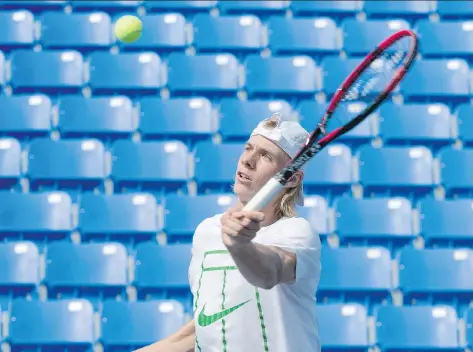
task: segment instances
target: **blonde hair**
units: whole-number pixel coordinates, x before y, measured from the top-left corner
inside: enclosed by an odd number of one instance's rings
[[[297,201],[299,198],[303,196],[302,187],[302,179],[294,186],[290,188],[281,196],[279,200],[276,204],[275,209],[277,218],[288,217],[293,217],[297,215],[296,209]],[[264,122],[263,127],[269,129],[273,129],[277,127],[278,123],[278,117],[276,116],[268,119]]]

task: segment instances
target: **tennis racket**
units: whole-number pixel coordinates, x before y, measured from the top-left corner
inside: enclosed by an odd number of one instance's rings
[[[333,96],[323,117],[294,158],[262,187],[246,205],[243,210],[248,211],[258,211],[266,207],[269,203],[281,190],[296,172],[302,168],[308,161],[330,143],[342,135],[350,131],[363,121],[381,105],[396,88],[411,66],[418,52],[418,41],[416,35],[411,30],[402,30],[395,33],[386,39],[367,55],[344,81]],[[337,107],[346,102],[363,102],[364,110],[354,117],[348,120],[336,116]]]

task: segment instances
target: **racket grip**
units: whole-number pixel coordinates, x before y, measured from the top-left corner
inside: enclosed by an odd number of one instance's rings
[[[283,186],[280,182],[273,178],[271,178],[254,196],[245,206],[242,211],[260,211],[264,209],[281,190]]]

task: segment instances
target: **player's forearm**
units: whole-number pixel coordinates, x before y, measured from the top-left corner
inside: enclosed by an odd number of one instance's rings
[[[263,245],[257,243],[251,242],[244,245],[233,245],[227,247],[235,263],[243,277],[252,285],[258,287],[265,289],[270,289],[281,282],[290,281],[289,278],[293,276],[290,269],[291,265],[287,260],[284,254],[277,247]]]
[[[192,321],[183,326],[180,330],[166,338],[162,340],[152,344],[139,349],[134,352],[194,352],[195,340],[195,327],[193,319]]]
[[[181,340],[190,336],[194,336],[195,338],[195,327],[194,320],[192,320],[186,324],[179,330],[175,333],[167,338],[171,341],[176,342]]]

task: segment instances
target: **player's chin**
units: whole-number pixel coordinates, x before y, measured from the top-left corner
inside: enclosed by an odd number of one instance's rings
[[[239,199],[243,201],[246,200],[250,200],[254,194],[254,193],[250,186],[248,185],[236,182],[234,185],[233,190],[235,194]]]

